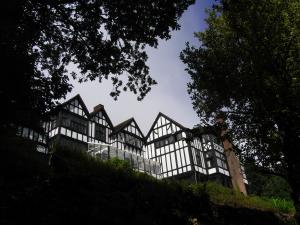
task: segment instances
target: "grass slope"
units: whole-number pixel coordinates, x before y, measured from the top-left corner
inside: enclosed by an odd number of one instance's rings
[[[65,149],[58,149],[51,160],[52,166],[48,165],[49,159],[44,155],[34,151],[34,144],[21,139],[8,137],[0,139],[1,146],[0,169],[1,173],[0,180],[0,224],[82,224],[149,224],[180,225],[197,223],[211,225],[272,224],[293,224],[293,220],[290,218],[294,211],[289,202],[284,208],[278,200],[262,199],[258,197],[246,197],[229,189],[213,183],[194,185],[182,182],[168,181],[159,181],[144,174],[132,171],[127,163],[117,160],[102,162],[84,153]]]

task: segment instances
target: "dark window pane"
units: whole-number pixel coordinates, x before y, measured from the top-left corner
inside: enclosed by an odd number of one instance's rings
[[[157,141],[154,143],[155,147],[155,148],[159,148],[164,146],[167,145],[171,144],[175,142],[175,138],[172,134],[172,136],[170,136],[159,141]]]
[[[86,124],[71,120],[70,123],[70,125],[71,129],[77,132],[85,134],[87,133],[87,128]]]
[[[106,142],[106,128],[103,126],[98,125],[100,124],[95,124],[95,138],[101,141]]]

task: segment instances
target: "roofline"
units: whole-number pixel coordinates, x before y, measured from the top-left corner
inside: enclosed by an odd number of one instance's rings
[[[162,116],[169,120],[176,125],[185,130],[189,130],[190,129],[186,127],[174,120],[168,116],[161,112],[159,112],[153,123],[148,132],[146,136],[145,135],[146,140],[147,140],[156,123],[157,122],[159,117]]]
[[[111,129],[114,129],[113,123],[111,121],[105,109],[103,108],[99,108],[101,109],[96,109],[98,110],[91,112],[89,115],[91,119],[94,115],[95,115],[100,112],[103,112],[104,114],[104,115],[108,121],[109,125],[110,125]]]
[[[66,105],[75,99],[79,99],[80,103],[83,107],[83,109],[85,112],[88,118],[91,119],[92,116],[97,113],[101,111],[102,111],[107,119],[109,124],[112,129],[114,128],[113,124],[110,119],[107,113],[104,108],[94,111],[90,113],[89,112],[83,100],[80,95],[81,94],[78,94],[74,96],[68,100],[58,105],[57,107],[62,107]]]
[[[110,134],[113,135],[120,132],[121,131],[131,123],[133,121],[136,125],[138,130],[141,134],[142,135],[142,139],[146,138],[145,137],[145,136],[141,130],[138,124],[134,118],[135,117],[132,117],[120,123],[115,126],[114,127],[114,131]],[[118,131],[116,133],[115,128],[123,123],[127,122],[128,120],[128,125],[127,124]]]
[[[114,126],[114,128],[121,125],[123,123],[127,122],[128,120],[128,122],[133,120],[135,118],[132,117],[130,118],[125,120],[121,122]]]
[[[141,130],[138,124],[134,118],[133,116],[132,118],[133,120],[137,126],[137,128],[141,134],[143,139],[145,138],[145,136]]]
[[[90,114],[85,104],[80,95],[81,94],[78,94],[68,100],[58,105],[57,107],[62,107],[66,105],[75,99],[79,99],[80,103],[81,105],[82,103],[83,109],[85,112],[88,118],[89,118]]]

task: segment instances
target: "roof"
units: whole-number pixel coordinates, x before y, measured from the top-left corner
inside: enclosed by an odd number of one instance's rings
[[[76,95],[65,102],[62,103],[55,108],[58,109],[59,109],[70,103],[74,100],[77,99],[82,106],[83,108],[83,110],[86,114],[88,118],[89,116],[89,112],[87,108],[80,95],[78,94]]]
[[[120,123],[114,127],[114,133],[117,133],[124,129],[125,127],[129,126],[131,122],[132,122],[134,118],[129,118],[131,119],[128,119]]]
[[[107,119],[107,123],[108,122],[110,127],[112,128],[114,127],[109,117],[104,108],[105,107],[102,107],[100,108],[95,109],[94,107],[93,113],[92,111],[89,115],[90,117],[91,118],[97,114],[97,113],[102,112],[106,119]]]
[[[145,138],[148,139],[149,136],[154,127],[158,120],[160,116],[163,116],[164,117],[179,127],[184,130],[190,130],[190,129],[184,126],[171,118],[164,114],[160,112],[159,112],[150,129]]]
[[[144,135],[140,129],[138,125],[133,117],[130,118],[122,122],[114,127],[114,130],[111,135],[113,135],[120,132],[121,131],[131,124],[131,122],[134,122],[135,123],[138,130],[141,134],[144,139]]]

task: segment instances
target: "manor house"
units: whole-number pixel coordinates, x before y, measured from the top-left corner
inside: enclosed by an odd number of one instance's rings
[[[89,112],[80,95],[77,95],[56,107],[50,114],[50,120],[42,124],[46,134],[42,135],[28,128],[19,127],[18,135],[35,141],[40,144],[38,150],[46,153],[49,146],[58,145],[72,149],[86,151],[95,156],[105,160],[115,157],[129,162],[134,169],[145,172],[158,178],[181,179],[189,180],[196,183],[209,180],[213,180],[226,186],[232,187],[233,179],[236,179],[236,174],[240,175],[240,185],[244,185],[248,184],[243,168],[236,159],[234,167],[224,151],[223,143],[218,140],[213,134],[205,133],[199,137],[188,138],[190,129],[185,127],[163,113],[159,113],[153,123],[148,133],[144,135],[133,117],[119,124],[114,126],[105,110],[104,106],[100,104],[94,107],[93,111]]]

